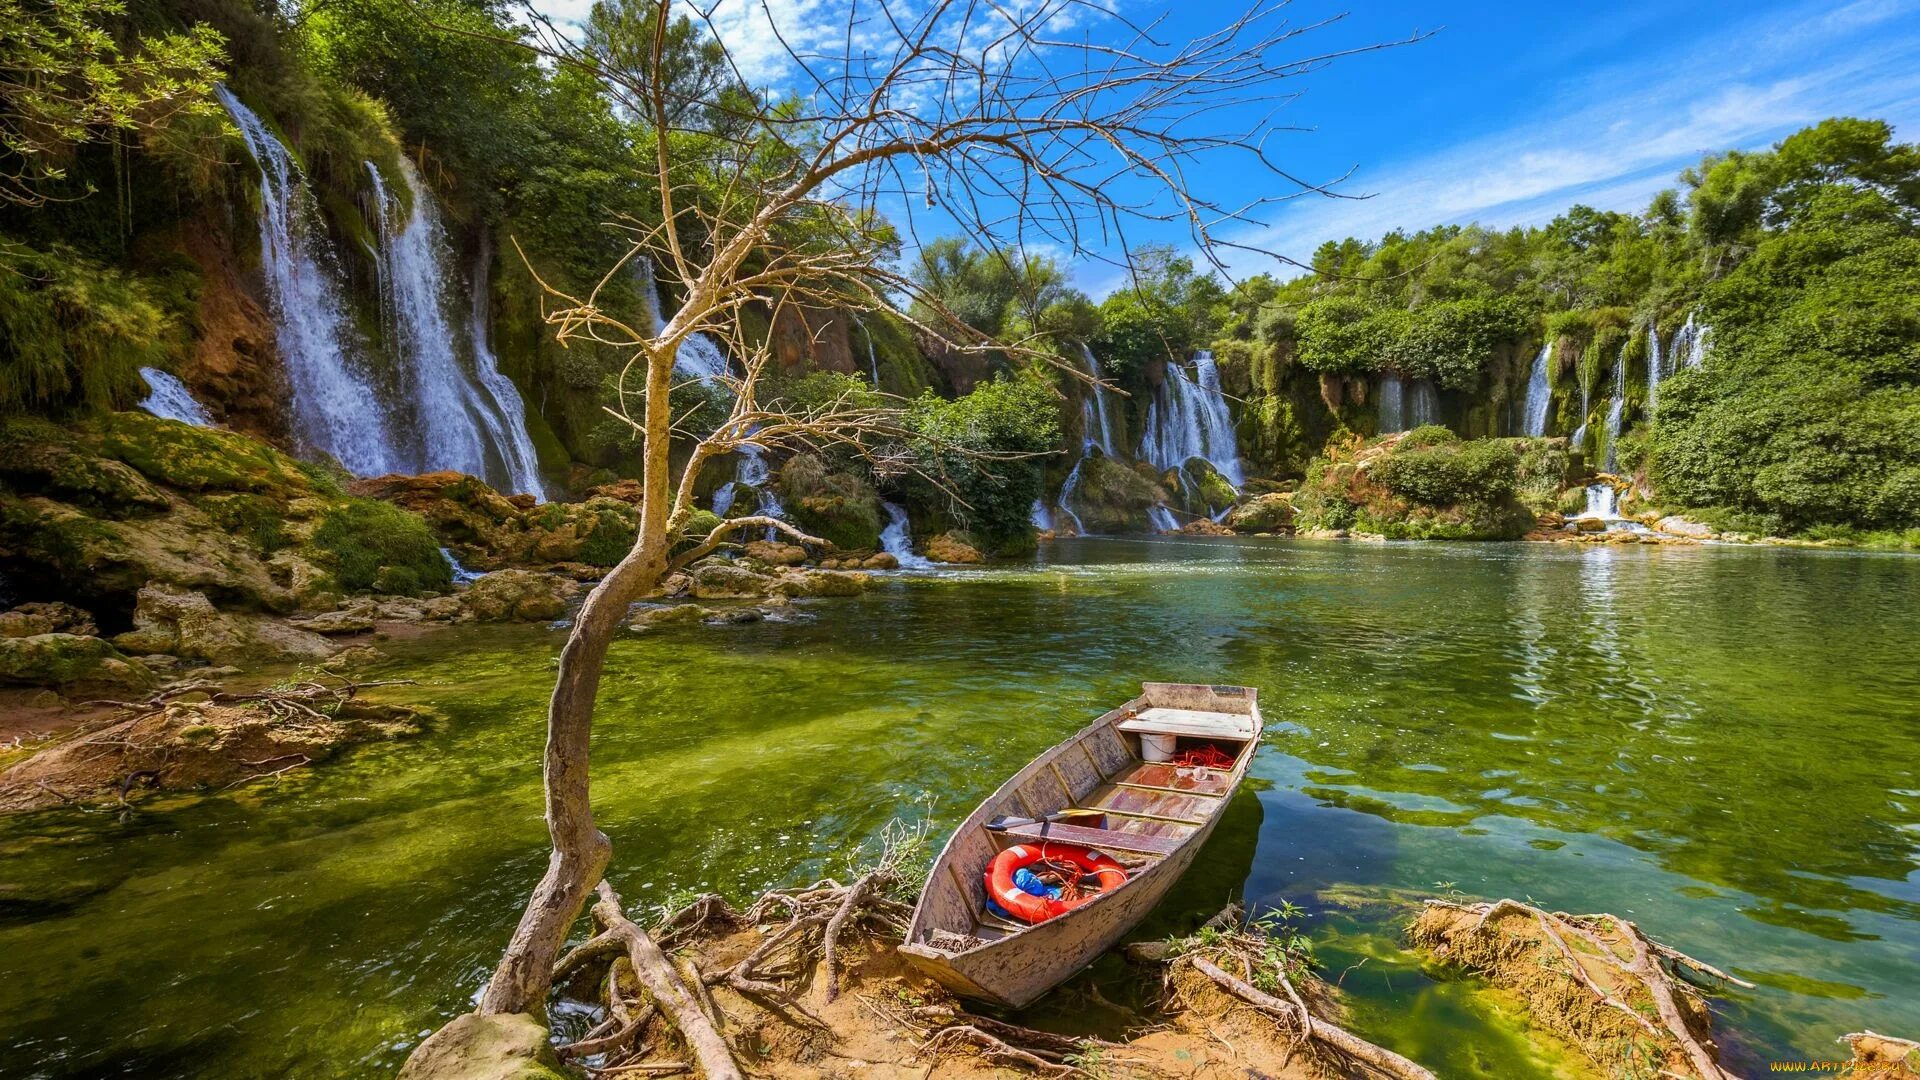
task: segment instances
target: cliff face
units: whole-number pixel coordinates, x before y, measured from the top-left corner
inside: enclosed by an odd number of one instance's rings
[[[178,232],[178,249],[199,268],[200,278],[192,348],[177,375],[228,426],[284,446],[288,434],[284,382],[281,377],[273,319],[258,293],[258,273],[244,268],[230,229],[216,215],[208,214]]]

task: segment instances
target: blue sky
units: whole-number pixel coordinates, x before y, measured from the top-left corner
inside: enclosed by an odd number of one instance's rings
[[[1542,223],[1576,201],[1608,209],[1636,210],[1706,152],[1759,148],[1827,115],[1887,118],[1908,141],[1920,136],[1920,0],[1866,0],[1802,3],[1365,3],[1360,6],[1297,0],[1286,14],[1297,23],[1347,13],[1345,18],[1298,41],[1299,51],[1316,53],[1439,31],[1416,45],[1346,58],[1286,84],[1303,94],[1275,118],[1311,131],[1274,135],[1273,154],[1295,174],[1324,181],[1354,170],[1341,189],[1366,201],[1305,198],[1263,212],[1265,226],[1232,228],[1230,239],[1305,260],[1322,241],[1470,221],[1496,226]],[[720,0],[714,19],[736,59],[757,82],[780,88],[788,74],[765,20],[770,16],[796,42],[843,27],[846,0]],[[1100,0],[1127,18],[1142,22],[1166,14],[1160,36],[1176,41],[1220,26],[1245,7],[1205,0]],[[1272,180],[1223,162],[1191,179],[1201,193],[1228,202],[1275,192]],[[1119,270],[1090,260],[1075,266],[1079,284],[1097,297],[1119,284]],[[535,0],[541,9],[565,21],[579,17],[592,0]],[[1186,245],[1183,229],[1139,228],[1132,238]],[[1230,258],[1235,275],[1284,268],[1255,255]]]

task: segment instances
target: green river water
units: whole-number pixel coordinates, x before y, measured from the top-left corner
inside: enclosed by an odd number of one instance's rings
[[[1146,930],[1188,927],[1232,896],[1305,905],[1327,969],[1354,998],[1354,1027],[1457,1080],[1581,1076],[1565,1058],[1526,1039],[1497,995],[1430,978],[1398,945],[1391,910],[1351,904],[1354,895],[1436,889],[1623,914],[1658,937],[1760,984],[1715,1006],[1735,1072],[1762,1076],[1768,1059],[1837,1057],[1836,1035],[1861,1028],[1920,1035],[1920,558],[1769,549],[1085,540],[1052,544],[1034,565],[894,579],[864,598],[802,605],[812,620],[634,635],[616,645],[602,692],[593,769],[598,816],[616,845],[612,878],[633,905],[692,889],[744,896],[836,869],[898,814],[950,827],[1011,771],[1149,679],[1258,685],[1269,729],[1249,782],[1196,866]],[[549,628],[456,629],[388,649],[448,723],[426,739],[372,748],[269,786],[147,804],[131,815],[48,812],[0,824],[0,1077],[317,1077],[390,1075],[420,1036],[469,1004],[545,861],[537,774],[542,709],[561,635]]]

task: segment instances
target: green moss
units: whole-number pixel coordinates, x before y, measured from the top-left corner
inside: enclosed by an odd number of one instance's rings
[[[637,526],[629,507],[614,500],[601,499],[590,502],[585,509],[590,516],[587,532],[578,555],[579,560],[593,566],[613,567],[631,551],[637,536]]]
[[[421,518],[391,505],[356,498],[327,512],[310,540],[316,562],[328,572],[344,592],[378,591],[407,595],[443,592],[451,587],[451,571],[432,532]]]
[[[142,412],[111,413],[88,423],[100,451],[126,463],[157,482],[188,491],[239,491],[300,490],[312,487],[307,474],[295,460],[248,436],[161,419]]]
[[[288,540],[284,526],[286,504],[264,496],[247,494],[209,496],[200,503],[201,509],[228,533],[243,537],[263,553],[270,553],[288,545]]]

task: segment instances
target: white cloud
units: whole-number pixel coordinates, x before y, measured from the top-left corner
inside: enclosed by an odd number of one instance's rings
[[[1917,6],[1909,0],[1865,0],[1835,11],[1814,10],[1788,27],[1710,44],[1686,43],[1576,80],[1541,99],[1557,104],[1510,128],[1443,151],[1381,169],[1358,171],[1345,190],[1373,195],[1364,201],[1298,199],[1275,212],[1268,228],[1246,228],[1235,240],[1304,260],[1322,241],[1473,221],[1500,227],[1541,223],[1576,201],[1609,209],[1639,209],[1655,191],[1674,184],[1678,171],[1714,150],[1759,147],[1822,117],[1838,114],[1881,116],[1901,125],[1920,121],[1920,43],[1894,35],[1877,43],[1860,32]],[[1270,259],[1246,255],[1230,260],[1238,273],[1274,268]]]

